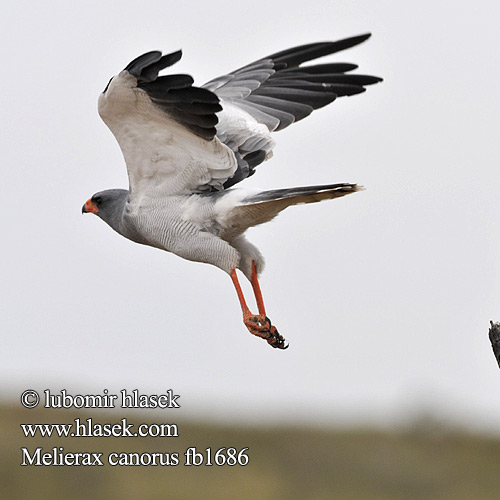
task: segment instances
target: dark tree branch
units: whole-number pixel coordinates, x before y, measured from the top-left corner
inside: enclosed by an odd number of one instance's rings
[[[493,321],[489,321],[491,326],[489,332],[489,336],[492,346],[495,357],[500,368],[500,323],[494,323]]]

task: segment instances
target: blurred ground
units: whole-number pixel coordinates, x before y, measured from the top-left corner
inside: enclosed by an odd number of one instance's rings
[[[477,435],[431,421],[423,421],[407,429],[390,432],[371,429],[307,429],[271,426],[274,422],[266,422],[255,428],[247,428],[211,425],[176,420],[171,413],[152,418],[138,411],[126,415],[129,423],[139,424],[143,422],[174,423],[178,425],[179,437],[151,438],[25,438],[19,423],[71,423],[78,417],[83,420],[91,417],[95,423],[118,422],[125,416],[105,411],[99,413],[38,409],[29,410],[5,405],[0,408],[0,488],[4,499],[70,500],[107,499],[133,500],[140,499],[321,499],[426,499],[497,499],[500,491],[500,439]],[[180,452],[179,466],[111,466],[105,462],[104,467],[34,466],[20,466],[23,446],[33,454],[37,447],[43,447],[43,453],[51,451],[53,447],[62,447],[69,452],[103,452],[103,458],[112,452]],[[245,466],[211,466],[185,467],[183,452],[193,445],[200,451],[210,446],[213,452],[222,447],[248,448],[249,464]]]

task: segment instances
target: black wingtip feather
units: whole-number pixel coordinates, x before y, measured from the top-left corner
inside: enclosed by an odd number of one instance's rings
[[[295,67],[305,62],[338,52],[350,48],[363,42],[369,38],[372,34],[369,33],[352,37],[332,42],[321,42],[303,45],[275,53],[264,59],[270,59],[277,63],[286,63],[288,67]]]
[[[138,87],[144,89],[150,96],[159,98],[163,95],[171,90],[191,87],[194,82],[193,78],[189,75],[180,74],[176,75],[168,75],[159,77],[150,82],[142,82],[138,83]]]
[[[143,69],[159,61],[162,55],[160,51],[150,51],[136,58],[129,63],[124,69],[137,78],[139,78]]]
[[[158,61],[148,66],[141,71],[141,74],[138,80],[141,81],[149,82],[153,81],[157,78],[160,71],[174,64],[180,60],[182,56],[182,51],[180,50],[173,53],[162,56]]]
[[[336,83],[346,83],[360,85],[371,85],[383,81],[380,77],[358,74],[329,73],[325,74],[319,73],[310,74],[302,71],[305,67],[300,67],[283,75],[279,73],[273,78],[269,80],[266,84],[273,85],[280,85],[289,86],[289,82],[298,81],[321,84]]]
[[[157,78],[159,71],[174,64],[180,60],[182,56],[182,50],[177,51],[163,56],[160,51],[150,51],[136,58],[127,65],[124,69],[137,78],[138,81],[151,82]]]
[[[342,74],[357,69],[358,65],[351,63],[327,63],[323,64],[315,64],[311,66],[300,66],[300,68],[293,68],[285,69],[279,72],[275,77],[286,77],[287,73],[300,71],[312,75],[317,74]]]

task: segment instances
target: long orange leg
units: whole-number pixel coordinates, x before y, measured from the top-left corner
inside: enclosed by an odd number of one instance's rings
[[[261,291],[260,286],[257,275],[255,263],[256,262],[252,261],[252,268],[251,283],[257,303],[259,314],[266,316],[265,308]]]
[[[231,271],[230,275],[236,290],[242,311],[244,324],[251,333],[264,339],[273,347],[282,349],[286,349],[288,346],[285,342],[284,338],[279,334],[276,328],[271,323],[265,312],[262,296],[254,264],[252,266],[252,276],[251,283],[256,299],[259,311],[259,315],[253,315],[248,307],[242,290],[235,269]]]
[[[236,290],[238,297],[242,310],[244,316],[247,315],[251,314],[242,291],[235,269],[233,269],[230,275]]]

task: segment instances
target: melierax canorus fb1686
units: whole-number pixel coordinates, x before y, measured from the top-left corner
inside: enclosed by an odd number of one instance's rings
[[[195,87],[191,76],[183,74],[158,76],[159,72],[181,59],[181,51],[165,55],[158,51],[148,52],[135,59],[122,71],[111,79],[99,98],[99,114],[116,138],[123,153],[129,177],[129,189],[111,189],[96,193],[83,205],[82,212],[96,214],[116,231],[132,241],[166,250],[186,259],[211,264],[225,271],[232,278],[242,310],[244,323],[251,333],[266,340],[273,347],[284,349],[288,345],[267,316],[257,276],[263,270],[264,260],[258,249],[246,239],[244,233],[249,228],[269,221],[288,206],[337,198],[358,191],[360,186],[347,183],[268,190],[245,189],[232,187],[254,173],[257,166],[271,157],[274,143],[271,133],[283,129],[342,96],[348,96],[364,92],[365,86],[382,81],[378,77],[351,73],[357,65],[338,62],[301,66],[305,62],[352,47],[366,40],[370,35],[366,34],[334,42],[311,43],[273,54],[211,81],[200,87]],[[236,274],[237,268],[249,279],[255,295],[259,314],[252,314],[247,305]]]

